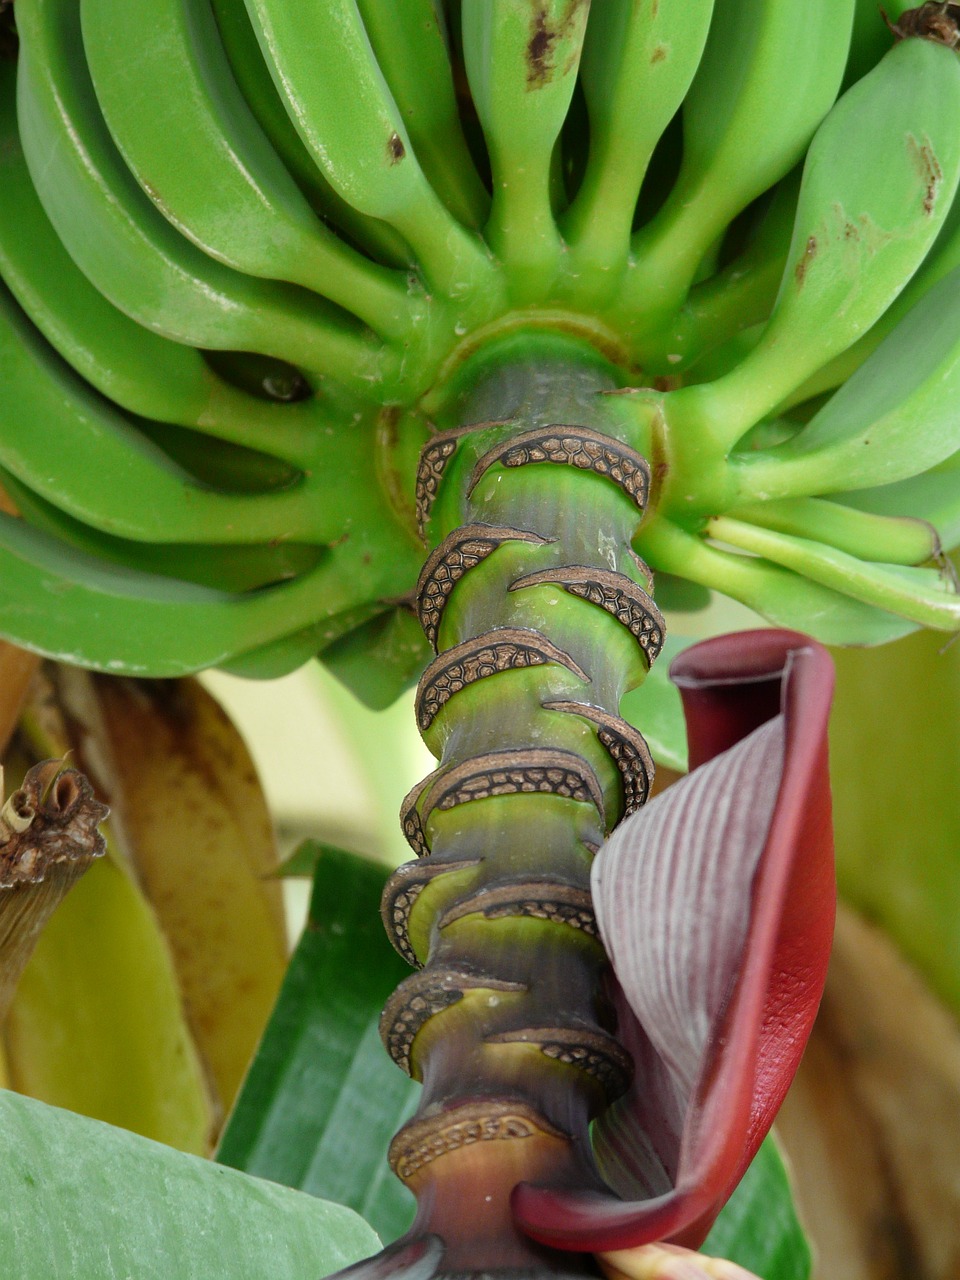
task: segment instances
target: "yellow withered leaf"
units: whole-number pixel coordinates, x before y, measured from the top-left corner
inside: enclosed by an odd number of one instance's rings
[[[116,839],[158,918],[173,957],[188,1023],[224,1110],[229,1109],[276,998],[285,967],[286,941],[280,885],[269,877],[277,864],[273,830],[255,769],[242,738],[213,698],[195,680],[143,681],[83,675],[95,736],[100,787],[112,810]],[[64,677],[72,690],[79,680],[75,672]]]

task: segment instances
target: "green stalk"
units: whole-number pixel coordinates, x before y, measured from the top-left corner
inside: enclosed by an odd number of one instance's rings
[[[384,895],[384,922],[399,951],[423,970],[402,983],[383,1011],[382,1034],[392,1057],[425,1085],[419,1112],[393,1141],[390,1163],[419,1198],[414,1234],[434,1233],[445,1239],[444,1273],[496,1269],[513,1274],[544,1265],[545,1253],[512,1226],[510,1192],[519,1181],[601,1186],[587,1138],[589,1121],[625,1089],[631,1070],[600,988],[606,962],[591,905],[588,875],[593,854],[615,822],[646,799],[653,767],[643,740],[616,714],[622,694],[642,680],[663,639],[663,622],[646,591],[650,583],[630,548],[650,485],[647,464],[618,436],[616,374],[596,354],[569,340],[535,334],[477,359],[450,397],[440,433],[424,448],[419,481],[420,517],[435,545],[420,577],[418,605],[423,630],[440,651],[419,682],[418,725],[441,764],[403,804],[404,831],[421,858],[394,873]],[[551,1262],[571,1274],[583,1273],[590,1263],[572,1256]]]

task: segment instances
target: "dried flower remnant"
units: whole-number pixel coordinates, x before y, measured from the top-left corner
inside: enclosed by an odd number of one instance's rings
[[[928,0],[924,4],[906,11],[893,23],[881,8],[883,19],[891,31],[898,39],[921,38],[944,44],[951,49],[960,49],[960,4],[935,0]]]
[[[17,983],[43,927],[58,904],[91,863],[105,852],[105,841],[97,827],[107,815],[107,808],[96,799],[85,775],[55,759],[35,764],[0,809],[0,1019],[5,1014]]]

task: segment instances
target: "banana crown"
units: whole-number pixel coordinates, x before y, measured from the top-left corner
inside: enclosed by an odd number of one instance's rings
[[[571,3],[567,0],[330,0],[310,6],[260,0],[20,0],[0,52],[0,467],[0,629],[17,643],[101,670],[172,676],[215,665],[258,677],[280,674],[318,653],[372,702],[385,701],[423,665],[424,644],[409,608],[431,523],[416,523],[423,446],[454,427],[470,381],[502,356],[564,339],[574,356],[609,366],[617,435],[652,462],[650,503],[633,545],[655,572],[666,610],[703,603],[705,587],[828,643],[874,643],[922,626],[960,628],[960,598],[943,551],[960,541],[960,383],[960,41],[952,6],[939,6],[936,24],[894,3],[888,20],[850,0],[749,0]]]

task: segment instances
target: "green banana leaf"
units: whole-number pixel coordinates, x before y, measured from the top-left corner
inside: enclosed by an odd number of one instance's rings
[[[323,1276],[374,1252],[379,1244],[373,1231],[350,1210],[240,1174],[113,1127],[0,1090],[0,1195],[5,1209],[0,1217],[0,1255],[4,1280],[172,1280],[263,1280],[294,1280]]]
[[[419,1087],[398,1069],[383,1050],[378,1033],[379,1012],[390,993],[411,970],[387,941],[379,916],[379,901],[389,869],[327,845],[315,847],[317,858],[307,924],[293,957],[276,1007],[221,1140],[217,1158],[223,1163],[350,1206],[370,1221],[386,1241],[401,1235],[413,1219],[413,1197],[386,1166],[386,1149],[393,1134],[413,1112]]]
[[[808,1280],[811,1268],[811,1252],[793,1207],[788,1176],[775,1137],[771,1135],[764,1142],[746,1174],[715,1224],[702,1248],[704,1254],[724,1257],[769,1280]]]
[[[277,1006],[223,1136],[217,1157],[220,1162],[324,1197],[335,1198],[360,1211],[387,1240],[400,1235],[413,1219],[413,1197],[387,1169],[385,1154],[391,1136],[414,1110],[419,1087],[397,1070],[380,1045],[376,1022],[387,994],[410,970],[388,944],[377,914],[387,870],[335,847],[305,842],[286,870],[304,869],[315,858],[313,890],[307,926],[295,952]],[[774,1141],[768,1138],[713,1230],[704,1250],[728,1257],[770,1280],[807,1280],[810,1253],[793,1210],[788,1180]]]

